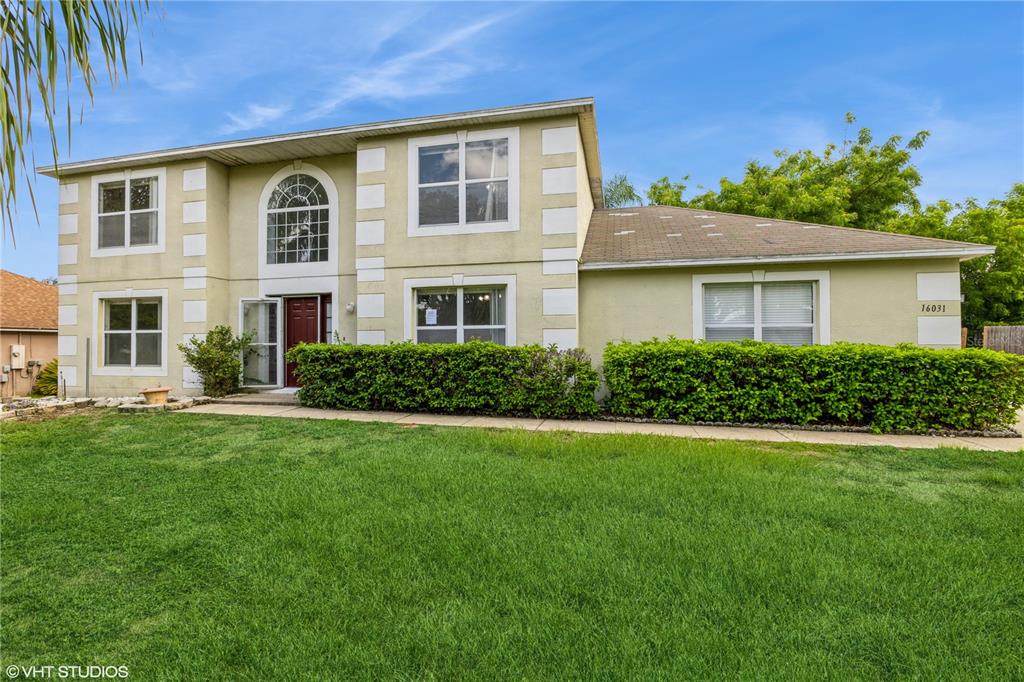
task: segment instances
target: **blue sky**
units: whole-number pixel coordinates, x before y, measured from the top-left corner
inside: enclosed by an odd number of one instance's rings
[[[62,149],[63,158],[76,160],[219,140],[427,114],[590,95],[596,97],[604,177],[623,171],[640,187],[663,175],[691,175],[691,185],[716,186],[720,177],[739,178],[748,159],[769,160],[774,148],[820,148],[844,134],[843,112],[852,111],[880,137],[929,129],[933,137],[915,158],[924,178],[921,199],[995,198],[1024,176],[1024,5],[1018,3],[841,3],[473,4],[193,3],[166,2],[148,19],[142,35],[145,60],[115,92],[101,85],[81,124],[74,122],[72,150]],[[41,221],[38,225],[28,202],[22,204],[16,226],[17,248],[6,238],[0,260],[4,268],[38,277],[56,275],[56,190],[54,181],[41,177],[35,180]],[[49,161],[48,141],[37,135],[34,152],[39,163]],[[82,96],[72,93],[77,113]]]

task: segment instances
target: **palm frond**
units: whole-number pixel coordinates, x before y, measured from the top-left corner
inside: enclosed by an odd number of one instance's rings
[[[40,108],[48,130],[53,163],[59,174],[60,158],[56,124],[59,103],[63,101],[68,148],[71,143],[71,94],[76,78],[80,80],[91,104],[97,77],[93,64],[95,54],[101,56],[109,82],[113,88],[129,69],[127,45],[133,33],[139,34],[143,17],[150,9],[150,0],[109,0],[103,3],[82,0],[0,0],[0,76],[4,82],[0,98],[0,123],[3,145],[3,167],[0,173],[0,220],[3,236],[14,238],[14,217],[19,194],[18,171],[24,172],[30,203],[39,221],[32,180],[33,174],[26,155],[33,136],[33,114]],[[139,57],[141,62],[143,48],[139,42]]]

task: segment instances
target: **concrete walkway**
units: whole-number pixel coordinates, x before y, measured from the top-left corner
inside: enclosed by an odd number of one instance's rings
[[[943,437],[795,430],[600,421],[579,421],[383,412],[365,412],[317,409],[287,405],[213,403],[181,410],[175,414],[190,413],[320,419],[336,419],[367,422],[382,422],[413,425],[522,429],[532,431],[568,431],[586,433],[631,433],[663,435],[690,438],[855,445],[882,445],[903,448],[932,448],[944,446],[986,451],[1016,451],[1024,449],[1024,438]]]

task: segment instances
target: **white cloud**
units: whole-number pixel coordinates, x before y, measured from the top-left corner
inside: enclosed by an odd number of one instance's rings
[[[288,91],[288,100],[304,102],[302,111],[294,110],[290,104],[278,106],[249,103],[243,111],[227,112],[227,121],[218,131],[224,135],[259,129],[277,121],[292,112],[300,121],[309,121],[329,116],[348,104],[361,101],[393,101],[432,95],[448,91],[458,82],[484,69],[495,68],[496,62],[493,58],[487,60],[466,50],[465,45],[490,27],[508,18],[509,14],[498,14],[441,34],[422,47],[392,56],[377,57],[386,45],[401,35],[406,43],[413,41],[423,44],[422,33],[432,29],[425,27],[415,35],[407,35],[421,14],[406,14],[387,30],[373,32],[361,38],[368,64],[345,68],[332,67],[325,69],[322,64],[344,64],[350,60],[338,58],[316,59],[321,63],[305,70],[306,87]]]
[[[427,46],[386,60],[381,64],[367,66],[345,76],[304,119],[309,120],[329,115],[344,105],[361,100],[403,99],[441,93],[456,82],[483,68],[486,62],[479,57],[470,55],[460,59],[452,53],[457,47],[508,16],[496,15],[445,34]]]
[[[250,103],[242,113],[227,113],[230,122],[221,127],[220,132],[224,134],[230,134],[258,129],[281,118],[290,109],[290,105],[270,106]]]

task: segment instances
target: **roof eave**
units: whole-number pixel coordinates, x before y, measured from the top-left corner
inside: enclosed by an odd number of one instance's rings
[[[553,115],[588,112],[592,115],[594,108],[594,97],[586,97],[488,109],[477,110],[354,125],[204,144],[59,164],[59,171],[63,174],[72,174],[154,162],[202,158],[213,153],[242,148],[257,147],[326,137],[347,135],[353,138],[401,133],[405,130],[422,126],[440,128],[456,124],[467,119],[482,118],[504,119],[548,112]],[[36,166],[36,172],[49,177],[58,177],[58,166],[52,165]],[[587,149],[588,158],[598,159],[597,150]],[[591,138],[596,144],[596,127]],[[590,142],[584,134],[584,144]]]
[[[585,262],[580,265],[580,270],[614,270],[693,267],[706,267],[736,265],[776,264],[810,262],[867,261],[924,258],[947,258],[954,257],[965,260],[981,256],[992,255],[995,251],[995,247],[978,245],[974,247],[890,252],[869,252],[834,254],[810,254],[775,256],[755,256],[731,258],[703,259],[666,259],[662,260]]]

